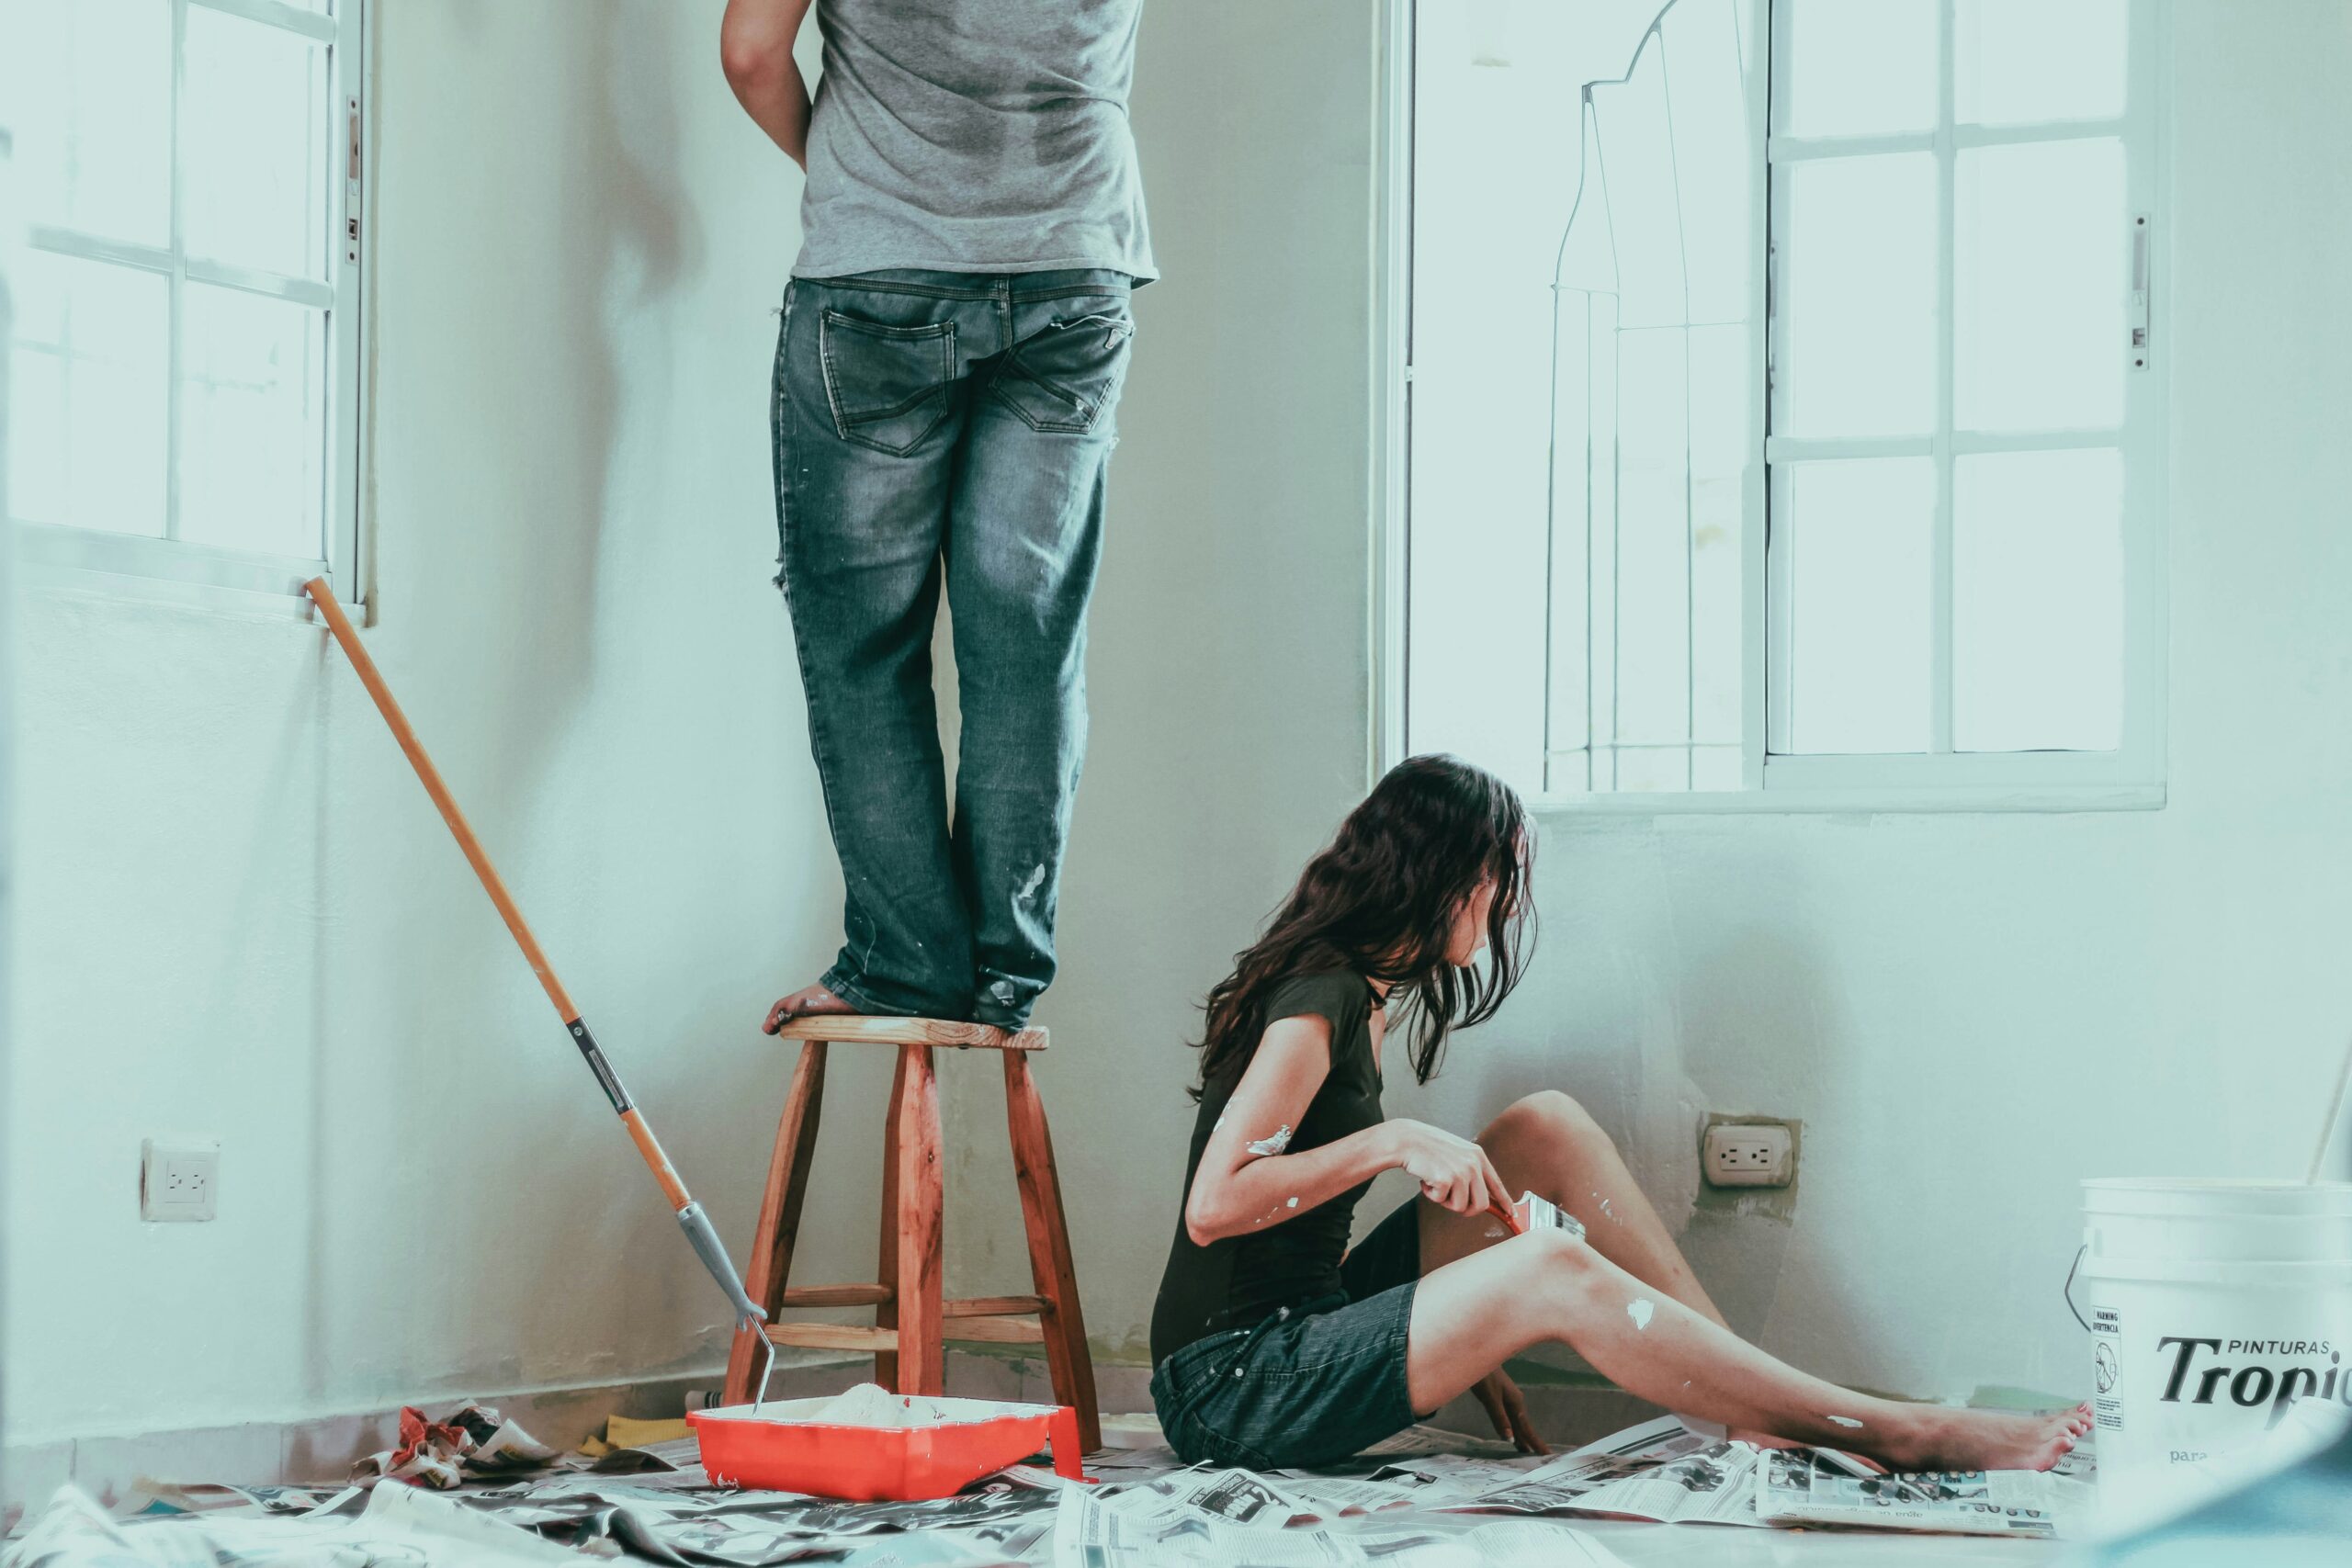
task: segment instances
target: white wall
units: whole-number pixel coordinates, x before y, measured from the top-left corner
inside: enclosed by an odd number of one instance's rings
[[[531,1388],[711,1364],[725,1311],[341,655],[315,629],[50,584],[28,592],[22,646],[21,893],[9,1177],[11,1439],[294,1417],[438,1393]],[[727,1234],[746,1236],[782,1077],[753,1027],[773,997],[814,974],[838,938],[837,899],[775,570],[765,405],[775,304],[797,238],[786,166],[735,107],[717,69],[718,5],[400,2],[377,7],[374,504],[381,616],[368,642],[610,1054]],[[210,1225],[142,1226],[136,1205],[140,1138],[175,1130],[222,1140],[220,1218]]]
[[[2079,1235],[2076,1181],[2093,1174],[2302,1175],[2351,1026],[2352,649],[2343,606],[2352,602],[2351,457],[2340,431],[2352,394],[2352,308],[2334,280],[2352,241],[2352,130],[2340,92],[2352,59],[2352,17],[2326,0],[2258,6],[2184,0],[2177,13],[2171,320],[2161,324],[2173,385],[2170,803],[2163,812],[2096,816],[1694,818],[1549,823],[1541,848],[1542,957],[1502,1021],[1461,1041],[1452,1071],[1416,1105],[1468,1123],[1537,1084],[1569,1088],[1613,1131],[1669,1219],[1687,1213],[1695,1191],[1694,1124],[1702,1110],[1792,1114],[1806,1122],[1795,1222],[1701,1213],[1685,1239],[1737,1327],[1823,1374],[1904,1393],[1963,1395],[1984,1385],[2079,1393],[2086,1348],[2059,1293]]]

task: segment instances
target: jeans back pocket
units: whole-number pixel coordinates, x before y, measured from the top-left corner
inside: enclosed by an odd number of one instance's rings
[[[820,347],[825,386],[837,433],[844,439],[898,457],[911,453],[948,414],[956,361],[956,328],[952,321],[899,326],[875,322],[827,307],[820,321]]]
[[[992,388],[994,393],[1036,431],[1085,434],[1098,426],[1115,404],[1128,361],[1134,324],[1123,310],[1057,319],[1013,347]]]

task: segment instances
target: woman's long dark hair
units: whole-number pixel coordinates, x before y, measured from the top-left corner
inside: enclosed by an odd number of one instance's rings
[[[1437,1071],[1449,1033],[1491,1018],[1521,975],[1534,924],[1529,878],[1533,850],[1521,805],[1510,787],[1482,769],[1442,754],[1412,757],[1394,767],[1343,822],[1331,843],[1312,860],[1257,943],[1237,955],[1234,971],[1208,993],[1201,1068],[1204,1082],[1248,1058],[1263,1027],[1262,1006],[1273,986],[1312,965],[1332,964],[1389,985],[1419,1005],[1408,1056],[1417,1079],[1424,1083]],[[1456,912],[1488,876],[1497,887],[1487,927],[1488,961],[1484,969],[1448,964],[1446,954]]]

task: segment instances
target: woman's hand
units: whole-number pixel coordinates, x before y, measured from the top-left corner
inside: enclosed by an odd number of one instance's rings
[[[1487,1412],[1499,1437],[1511,1442],[1522,1454],[1547,1455],[1552,1451],[1535,1429],[1515,1382],[1498,1368],[1475,1385],[1472,1391]]]
[[[1475,1214],[1510,1202],[1505,1184],[1479,1145],[1424,1122],[1400,1119],[1385,1122],[1382,1130],[1389,1141],[1390,1165],[1408,1171],[1419,1183],[1423,1196],[1457,1213]]]

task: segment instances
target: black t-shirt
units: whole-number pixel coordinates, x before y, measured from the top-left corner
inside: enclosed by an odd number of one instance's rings
[[[1188,1235],[1181,1214],[1154,1311],[1150,1348],[1155,1363],[1208,1334],[1257,1325],[1280,1309],[1297,1307],[1340,1292],[1340,1260],[1347,1247],[1353,1209],[1370,1181],[1255,1231],[1198,1246]],[[1293,976],[1276,986],[1266,999],[1261,1028],[1286,1018],[1314,1014],[1330,1022],[1330,1068],[1293,1132],[1284,1152],[1295,1154],[1324,1145],[1384,1121],[1379,1068],[1370,1035],[1370,1018],[1379,1001],[1367,980],[1345,969],[1325,969]],[[1204,1081],[1182,1190],[1187,1198],[1204,1150],[1256,1051]],[[1277,1133],[1271,1127],[1246,1129],[1252,1141]]]

